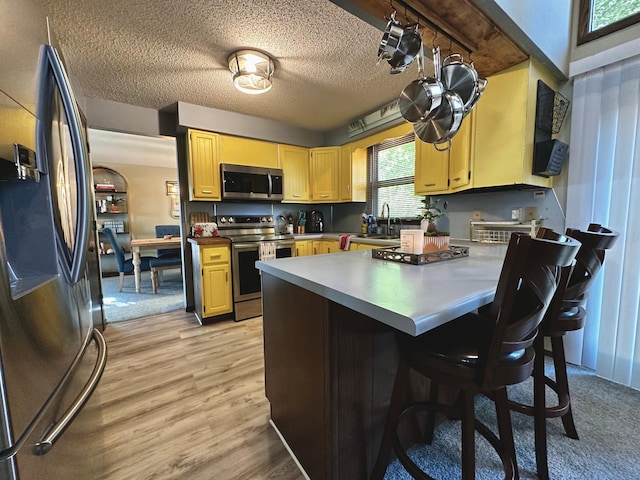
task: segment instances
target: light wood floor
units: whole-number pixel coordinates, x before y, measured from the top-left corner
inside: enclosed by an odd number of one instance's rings
[[[263,479],[302,480],[302,476],[269,423],[269,407],[264,392],[262,325],[261,317],[240,322],[226,321],[200,327],[192,314],[178,311],[151,317],[109,324],[105,331],[109,354],[107,367],[96,393],[102,405],[106,459],[103,480],[181,479],[198,480]]]

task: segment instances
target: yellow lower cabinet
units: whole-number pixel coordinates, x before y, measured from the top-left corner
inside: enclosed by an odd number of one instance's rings
[[[313,240],[312,243],[312,254],[314,255],[325,254],[329,253],[329,249],[328,242],[325,240]]]
[[[312,240],[295,240],[295,256],[307,256],[313,254],[312,245]]]
[[[200,247],[200,253],[202,316],[204,318],[233,312],[229,246],[216,246],[214,247]]]

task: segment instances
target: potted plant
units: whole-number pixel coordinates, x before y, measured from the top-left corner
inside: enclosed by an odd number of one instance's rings
[[[119,198],[114,195],[109,197],[108,200],[110,204],[110,212],[114,213],[118,213],[120,210],[119,205],[125,203],[125,199],[123,198]]]
[[[423,253],[427,253],[441,250],[445,250],[449,248],[449,242],[450,236],[449,232],[437,230],[437,220],[445,214],[437,205],[440,200],[431,201],[430,197],[425,197],[422,201],[425,205],[421,210],[419,217],[421,220],[421,227],[424,232],[424,244]]]

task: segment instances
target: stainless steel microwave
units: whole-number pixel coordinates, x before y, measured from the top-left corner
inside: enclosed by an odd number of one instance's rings
[[[227,164],[221,164],[221,176],[222,200],[259,200],[264,201],[279,202],[283,200],[283,173],[282,169],[257,167]]]

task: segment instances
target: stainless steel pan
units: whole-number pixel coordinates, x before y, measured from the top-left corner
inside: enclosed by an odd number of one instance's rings
[[[414,131],[417,137],[424,142],[433,144],[436,149],[441,151],[448,150],[451,146],[451,139],[457,132],[460,126],[464,116],[464,103],[458,94],[450,90],[445,90],[442,99],[441,104],[430,113],[424,121],[414,123]],[[441,148],[440,145],[446,143],[447,147]]]
[[[439,49],[437,55],[434,48],[434,57],[435,77],[424,77],[424,53],[422,44],[417,58],[418,66],[418,78],[408,85],[402,92],[399,99],[399,107],[402,115],[408,122],[413,123],[424,120],[429,113],[440,105],[444,89],[442,82],[438,79],[439,65]]]
[[[402,72],[415,60],[419,53],[422,43],[422,37],[417,31],[417,24],[415,27],[411,26],[406,27],[399,44],[392,56],[388,61],[391,67],[391,73],[393,74]]]
[[[451,90],[458,94],[464,103],[465,109],[468,109],[473,102],[477,101],[478,93],[478,75],[472,64],[468,64],[463,61],[462,55],[458,54],[450,54],[442,61],[442,82],[447,90]]]

